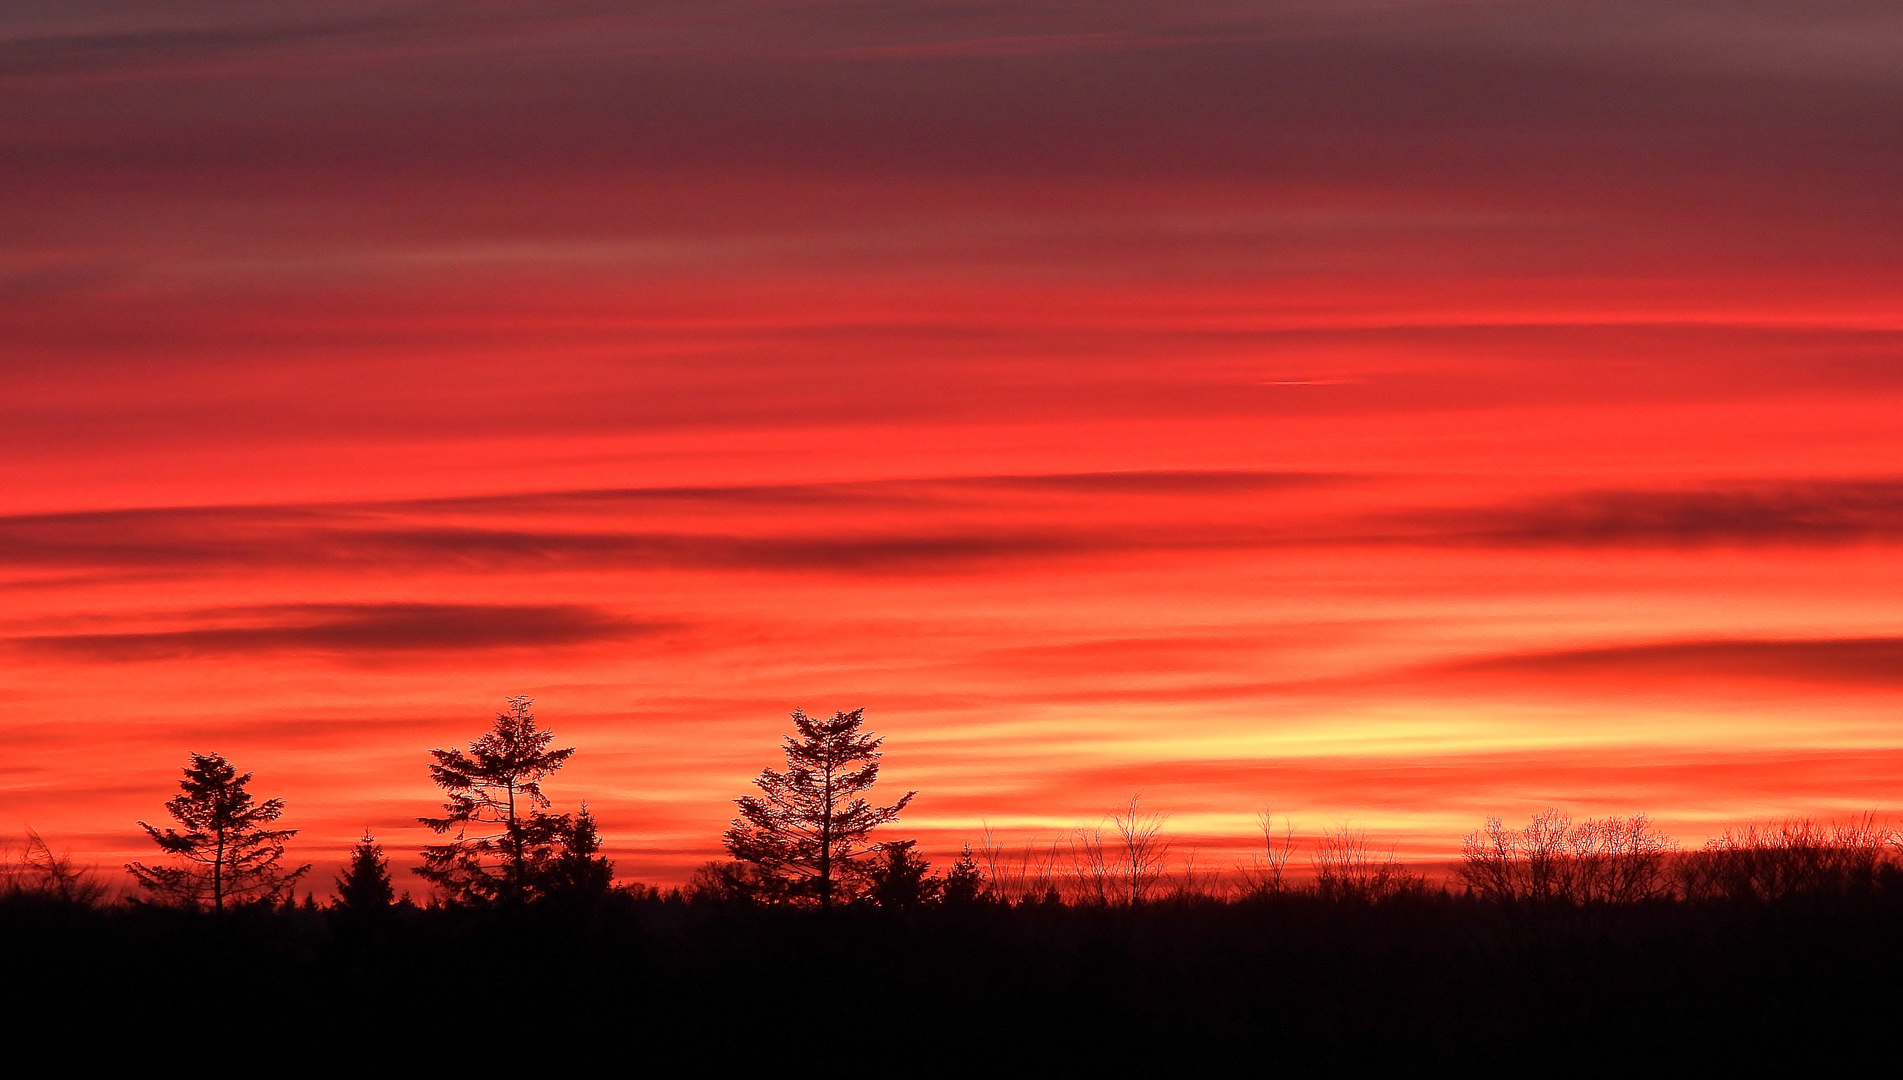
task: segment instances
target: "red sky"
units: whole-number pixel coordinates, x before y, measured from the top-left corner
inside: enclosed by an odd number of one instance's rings
[[[526,694],[576,757],[548,790],[597,811],[624,876],[665,883],[714,854],[733,799],[775,754],[787,711],[862,707],[888,741],[886,787],[922,790],[901,829],[941,855],[980,835],[1054,839],[1140,791],[1186,847],[1222,863],[1269,804],[1308,835],[1347,824],[1414,857],[1443,857],[1486,815],[1649,813],[1686,843],[1741,818],[1891,808],[1903,783],[1903,67],[1903,15],[1878,3],[1254,3],[412,2],[139,4],[77,0],[0,14],[0,684],[15,718],[0,731],[0,833],[27,827],[108,866],[144,854],[133,820],[157,818],[189,750],[223,752],[289,805],[300,857],[329,863],[368,825],[407,863],[435,801],[424,751],[475,738],[508,694]]]

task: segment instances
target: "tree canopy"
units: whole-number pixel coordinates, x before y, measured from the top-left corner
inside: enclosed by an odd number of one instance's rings
[[[565,815],[545,812],[551,805],[540,782],[563,767],[576,748],[550,749],[553,733],[538,728],[529,697],[510,697],[491,728],[467,750],[432,749],[431,779],[447,793],[443,817],[421,817],[418,821],[440,835],[454,835],[448,843],[423,847],[417,874],[440,889],[449,901],[466,904],[521,903],[543,896],[554,873],[598,876],[603,866],[612,877],[612,867],[599,857],[592,816],[579,823]]]
[[[762,794],[735,799],[739,811],[723,838],[726,849],[735,858],[784,883],[789,897],[814,900],[826,908],[834,903],[841,881],[859,875],[858,859],[876,849],[867,839],[874,828],[894,821],[917,792],[909,792],[890,806],[875,806],[864,796],[878,779],[883,739],[861,731],[863,708],[819,720],[796,709],[791,716],[798,735],[783,738],[786,770],[765,769],[754,782]]]
[[[135,862],[126,866],[141,886],[166,901],[194,906],[207,903],[220,912],[230,904],[283,900],[310,865],[288,870],[281,865],[285,842],[296,830],[266,828],[282,817],[284,800],[275,798],[258,803],[246,788],[253,774],[241,774],[221,755],[192,753],[179,783],[182,792],[166,803],[166,811],[185,831],[137,822],[162,851],[178,860],[175,866],[151,866]]]
[[[347,911],[369,913],[388,908],[396,899],[395,888],[389,873],[387,857],[373,836],[368,831],[354,848],[343,874],[334,880],[338,906]]]

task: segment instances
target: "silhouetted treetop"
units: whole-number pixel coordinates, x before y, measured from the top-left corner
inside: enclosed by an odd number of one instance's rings
[[[420,817],[419,822],[439,834],[455,833],[452,842],[424,847],[418,874],[442,890],[450,901],[462,903],[522,902],[539,894],[539,881],[571,824],[565,816],[541,812],[550,805],[539,782],[562,767],[576,748],[549,749],[553,733],[538,729],[529,697],[510,697],[506,709],[497,714],[492,729],[471,744],[467,752],[457,749],[432,749],[431,779],[447,793],[443,817]],[[495,826],[492,831],[472,833],[472,826]]]
[[[559,838],[559,850],[545,869],[542,889],[545,895],[572,903],[590,903],[608,895],[613,889],[614,866],[610,860],[600,854],[601,846],[596,820],[584,803],[572,819],[566,817]]]
[[[389,907],[396,899],[395,889],[388,868],[388,859],[368,830],[354,849],[342,876],[335,879],[338,906],[351,912],[373,912]]]
[[[945,876],[942,889],[942,897],[946,903],[957,905],[974,903],[984,896],[986,885],[985,877],[968,843],[963,846],[962,854]]]
[[[864,709],[857,709],[820,720],[797,710],[791,714],[798,735],[783,738],[786,770],[765,769],[754,782],[762,794],[735,799],[739,812],[724,836],[725,847],[735,859],[755,865],[762,873],[785,882],[790,896],[814,899],[823,907],[831,907],[842,878],[859,872],[856,861],[870,850],[867,838],[874,828],[892,822],[917,793],[910,791],[890,806],[874,806],[864,796],[878,779],[883,739],[860,731]]]
[[[916,851],[916,840],[887,841],[879,846],[878,855],[865,870],[867,885],[864,898],[877,906],[891,908],[913,908],[937,902],[941,897],[946,883],[931,872],[931,864]]]
[[[284,802],[275,798],[257,802],[246,788],[253,774],[240,775],[221,755],[193,753],[180,781],[181,794],[166,802],[166,811],[185,830],[156,828],[143,821],[137,822],[163,851],[177,859],[178,865],[170,867],[131,863],[126,867],[144,888],[166,901],[195,906],[204,902],[221,911],[230,903],[281,901],[310,866],[287,870],[281,866],[285,842],[297,830],[265,828],[282,816]]]

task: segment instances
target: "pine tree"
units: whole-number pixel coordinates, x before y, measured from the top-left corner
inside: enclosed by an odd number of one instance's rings
[[[163,851],[180,861],[171,867],[129,863],[126,868],[144,888],[167,901],[194,906],[208,902],[215,911],[223,911],[228,904],[279,901],[288,896],[309,865],[290,870],[281,867],[285,841],[297,831],[264,827],[282,817],[284,802],[275,798],[258,803],[246,788],[253,774],[238,775],[234,767],[218,754],[193,754],[180,783],[182,793],[166,803],[167,813],[187,830],[159,829],[143,821],[137,822]]]
[[[430,750],[436,762],[430,766],[431,779],[448,793],[442,818],[421,817],[417,820],[440,835],[455,832],[452,842],[422,848],[423,863],[415,872],[442,890],[450,901],[463,904],[522,903],[532,899],[563,835],[572,825],[565,816],[541,812],[551,804],[541,791],[540,781],[563,766],[575,748],[549,750],[552,733],[537,728],[529,697],[510,697],[507,710],[497,713],[492,729],[469,746],[469,750]],[[496,830],[471,836],[471,826],[492,825]]]
[[[879,849],[880,858],[866,870],[867,887],[866,899],[880,907],[895,908],[912,908],[936,902],[942,894],[945,882],[930,873],[930,863],[916,851],[916,840],[884,842]]]
[[[560,851],[548,864],[541,887],[547,896],[572,903],[592,903],[608,895],[613,889],[614,863],[599,854],[601,847],[596,821],[584,803],[572,821],[566,820],[560,839]]]
[[[984,876],[971,850],[970,845],[965,844],[960,858],[945,875],[942,893],[945,903],[952,905],[964,905],[977,902],[983,895],[985,886]]]
[[[768,768],[754,782],[762,794],[735,799],[740,812],[722,839],[733,858],[756,865],[763,873],[786,881],[792,894],[816,899],[822,907],[831,907],[840,882],[855,871],[858,859],[872,850],[866,839],[875,827],[894,821],[917,792],[909,792],[889,807],[874,807],[863,796],[877,780],[883,739],[862,733],[863,708],[819,720],[796,710],[791,716],[799,736],[782,740],[788,768],[783,772]]]
[[[388,908],[395,902],[395,891],[385,854],[367,829],[365,834],[355,848],[342,876],[335,879],[337,906],[345,911],[356,913],[380,912]]]

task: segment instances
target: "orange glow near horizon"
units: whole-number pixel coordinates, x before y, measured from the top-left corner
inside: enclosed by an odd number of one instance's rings
[[[1140,793],[1203,866],[1241,860],[1264,805],[1310,836],[1347,825],[1414,859],[1447,859],[1486,815],[1647,813],[1687,844],[1742,819],[1893,809],[1903,781],[1903,200],[1903,88],[1895,20],[1774,2],[1721,21],[1697,4],[1188,4],[858,5],[719,0],[687,6],[345,3],[316,21],[293,6],[196,4],[144,15],[88,0],[54,14],[6,16],[0,182],[0,594],[6,725],[0,835],[27,827],[103,866],[150,854],[133,821],[157,819],[189,751],[221,752],[287,803],[298,858],[330,867],[367,827],[407,866],[435,802],[424,751],[475,739],[507,695],[526,694],[575,759],[546,786],[562,810],[588,802],[625,879],[676,883],[717,850],[733,799],[776,754],[788,711],[862,708],[888,744],[882,788],[922,792],[898,828],[939,859],[982,836],[1049,843]]]

